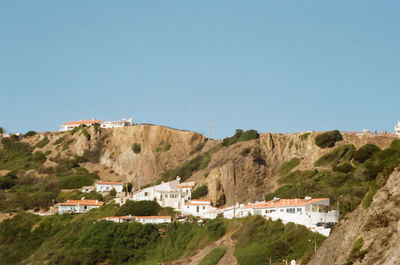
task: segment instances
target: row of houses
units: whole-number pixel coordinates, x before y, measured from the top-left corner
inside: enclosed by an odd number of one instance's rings
[[[97,125],[101,127],[102,128],[115,128],[129,126],[133,125],[133,120],[132,118],[126,119],[122,119],[118,121],[107,121],[103,122],[103,121],[99,119],[94,118],[91,120],[87,120],[73,121],[67,122],[61,125],[60,131],[69,131],[74,129],[75,127],[84,126],[91,127],[89,126]]]
[[[293,222],[304,226],[327,236],[330,232],[330,228],[317,225],[319,224],[336,223],[338,220],[338,211],[334,210],[329,211],[330,202],[329,198],[315,198],[307,197],[303,199],[298,198],[294,199],[286,199],[274,198],[273,200],[253,203],[242,204],[221,208],[213,207],[212,203],[208,200],[191,199],[192,190],[196,182],[180,182],[179,176],[177,179],[140,190],[125,198],[116,198],[114,201],[122,205],[128,200],[140,201],[147,200],[154,200],[164,207],[171,207],[185,215],[190,215],[206,219],[214,219],[221,213],[226,219],[246,217],[252,215],[258,215],[275,220],[281,219],[283,223]],[[76,201],[68,201],[60,205],[60,212],[81,213],[91,209],[102,206],[102,202],[86,200]],[[118,223],[127,222],[158,223],[171,222],[159,217],[144,217],[127,216],[123,217],[109,217],[104,220],[113,221]],[[101,192],[108,192],[114,189],[118,192],[122,192],[124,182],[100,182],[96,184],[96,191]]]
[[[94,185],[96,186],[83,186],[81,190],[83,193],[87,193],[94,192],[94,191],[102,193],[103,192],[109,192],[114,189],[117,193],[121,192],[123,191],[124,183],[125,182],[109,182],[99,181],[99,182]]]

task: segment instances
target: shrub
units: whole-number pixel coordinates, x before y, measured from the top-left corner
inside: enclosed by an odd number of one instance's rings
[[[54,143],[54,145],[58,145],[62,143],[63,142],[65,138],[63,137],[61,137],[57,139]]]
[[[338,130],[333,130],[335,131],[331,131],[323,133],[322,133],[315,137],[315,144],[321,148],[332,147],[334,146],[336,142],[343,140],[343,138],[341,134]]]
[[[207,195],[208,193],[208,189],[207,185],[201,185],[192,192],[192,199],[198,199]]]
[[[133,143],[132,148],[132,149],[135,154],[139,154],[141,151],[141,145],[137,143]]]
[[[259,165],[266,165],[265,160],[262,158],[261,151],[259,148],[255,148],[251,154],[253,158],[253,161]]]
[[[74,139],[71,139],[69,140],[65,143],[64,144],[62,150],[63,151],[67,150],[68,149],[70,144],[73,143]]]
[[[109,193],[110,196],[115,197],[117,193],[115,189],[113,188]]]
[[[243,156],[247,156],[251,151],[251,149],[249,148],[245,148],[239,153]]]
[[[82,129],[82,134],[87,138],[85,139],[90,140],[91,138],[90,134],[88,133],[87,129]]]
[[[199,265],[216,265],[226,253],[227,249],[226,247],[218,247],[213,249],[200,261]]]
[[[331,165],[335,166],[341,163],[348,163],[352,159],[354,154],[355,148],[352,144],[347,144],[349,145],[345,145],[338,147],[332,151],[320,157],[314,164],[316,166],[320,166]]]
[[[50,141],[46,135],[41,141],[36,144],[36,147],[41,148],[42,148],[47,145]]]
[[[380,151],[380,148],[375,145],[371,144],[366,144],[358,149],[354,154],[354,160],[358,162],[362,163],[371,158],[373,154],[374,154]]]
[[[45,153],[45,157],[46,156],[50,155],[52,152],[51,150],[46,150],[48,151],[45,151],[44,155]]]
[[[39,151],[36,151],[37,152],[33,153],[33,156],[32,157],[33,161],[37,162],[41,164],[45,162],[47,160],[46,156],[43,152]]]
[[[71,135],[73,135],[81,129],[83,127],[77,126],[79,127],[74,127],[71,131]]]
[[[17,181],[17,176],[11,172],[4,176],[1,176],[0,179],[0,189],[8,189],[12,188],[16,183]]]
[[[299,138],[302,140],[307,140],[310,134],[311,133],[305,133],[300,135],[299,134]]]
[[[278,169],[276,173],[280,175],[284,175],[288,174],[291,170],[300,164],[300,159],[298,158],[293,158],[288,161],[284,162]]]
[[[33,136],[37,134],[37,132],[30,130],[32,131],[28,131],[24,136],[25,137],[29,137]]]
[[[241,134],[237,141],[239,142],[242,141],[247,141],[257,139],[259,138],[259,134],[256,130],[250,129],[252,130],[248,130]]]
[[[128,182],[129,183],[125,183],[123,187],[123,191],[126,192],[130,193],[132,190],[132,185],[133,187],[132,183]]]
[[[118,211],[116,215],[119,216],[131,215],[136,216],[154,216],[159,214],[157,213],[161,210],[161,206],[155,201],[132,201],[128,200]]]
[[[195,153],[200,151],[205,146],[205,142],[200,142],[200,143],[196,145],[192,151],[191,150],[190,155],[194,154]]]

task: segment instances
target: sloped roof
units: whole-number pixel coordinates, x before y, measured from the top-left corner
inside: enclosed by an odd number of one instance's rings
[[[70,206],[79,205],[96,206],[102,206],[103,204],[103,202],[94,200],[67,200],[69,201],[60,204],[60,206]]]
[[[246,205],[245,208],[267,208],[278,207],[297,206],[302,206],[306,205],[311,204],[325,200],[330,198],[313,198],[309,200],[299,199],[280,199],[277,201],[271,200],[267,202]]]

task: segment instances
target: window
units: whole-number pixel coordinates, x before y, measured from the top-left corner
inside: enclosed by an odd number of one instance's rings
[[[295,208],[287,208],[286,211],[288,213],[295,213]]]
[[[301,208],[297,208],[297,212],[302,212],[302,209]]]
[[[148,193],[146,192],[144,192],[144,196],[148,196]]]
[[[203,206],[203,210],[205,210],[205,206]]]

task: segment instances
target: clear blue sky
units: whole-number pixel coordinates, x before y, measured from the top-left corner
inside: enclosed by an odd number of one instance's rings
[[[208,122],[212,122],[212,138],[221,138],[232,135],[236,128],[255,129],[264,132],[288,132],[308,130],[358,130],[367,129],[392,131],[400,115],[400,1],[214,1],[0,1],[0,126],[9,131],[57,131],[60,124],[72,120],[98,118],[109,120],[131,117],[138,123],[151,123],[206,133]]]

